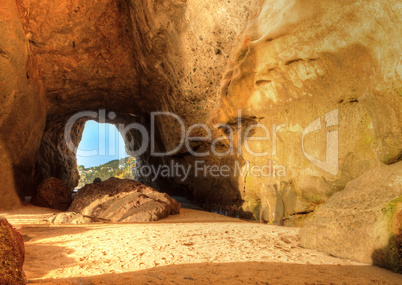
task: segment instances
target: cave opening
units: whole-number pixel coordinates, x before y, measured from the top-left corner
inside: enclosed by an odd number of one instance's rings
[[[77,159],[77,165],[80,178],[76,189],[79,189],[87,184],[92,183],[96,180],[104,181],[112,177],[124,179],[131,179],[135,180],[136,162],[136,158],[127,154],[124,140],[116,125],[108,123],[102,123],[92,120],[88,120],[85,124],[81,139],[78,146],[76,155]]]
[[[206,210],[193,200],[191,191],[183,184],[176,181],[173,173],[175,168],[172,164],[173,160],[167,156],[159,157],[151,154],[166,151],[159,141],[161,137],[157,129],[153,130],[146,115],[139,115],[111,112],[101,109],[96,117],[91,118],[83,117],[75,121],[70,130],[71,141],[74,146],[72,153],[76,159],[76,164],[70,166],[77,170],[79,175],[73,191],[73,199],[79,191],[84,186],[105,181],[111,178],[134,180],[152,188],[161,193],[166,193],[181,203],[181,207],[202,210]],[[64,144],[69,148],[69,137],[64,132]],[[67,121],[64,131],[69,129]],[[163,172],[169,167],[169,173]],[[74,114],[70,119],[75,118]],[[74,173],[73,169],[70,173]]]

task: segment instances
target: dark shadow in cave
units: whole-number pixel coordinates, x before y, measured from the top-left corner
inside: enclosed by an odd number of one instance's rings
[[[402,274],[402,209],[398,208],[400,209],[394,214],[394,218],[392,219],[389,226],[389,230],[393,233],[389,239],[386,247],[375,249],[372,255],[373,264],[379,266],[380,266],[398,273]]]

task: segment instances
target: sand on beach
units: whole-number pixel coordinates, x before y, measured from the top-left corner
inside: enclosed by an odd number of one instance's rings
[[[402,276],[380,268],[347,260],[336,258],[324,253],[299,247],[298,228],[288,228],[257,223],[192,209],[182,209],[181,213],[157,222],[128,224],[102,223],[79,225],[51,225],[44,220],[57,211],[30,205],[26,205],[19,209],[3,215],[22,233],[25,242],[26,258],[24,269],[29,283],[54,284],[402,284]]]

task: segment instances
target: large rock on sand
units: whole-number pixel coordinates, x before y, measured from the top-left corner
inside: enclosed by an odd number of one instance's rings
[[[12,285],[17,284],[26,284],[25,276],[22,270],[25,256],[24,243],[21,234],[14,229],[8,222],[5,218],[0,218],[0,284]]]
[[[72,189],[64,182],[56,178],[52,177],[43,181],[37,188],[33,196],[32,195],[31,203],[38,206],[51,208],[59,210],[64,211],[68,209],[72,202]]]
[[[315,249],[326,252],[338,257],[347,258],[366,263],[370,263],[402,273],[402,162],[388,166],[384,166],[370,171],[347,184],[345,190],[337,193],[330,198],[327,203],[320,207],[311,219],[300,231],[301,242],[304,247]]]
[[[169,195],[156,191],[156,190],[141,183],[131,180],[123,180],[115,178],[111,178],[101,183],[87,185],[80,189],[74,199],[69,211],[79,213],[86,216],[112,221],[131,222],[140,222],[155,221],[180,212],[180,203],[173,199]]]

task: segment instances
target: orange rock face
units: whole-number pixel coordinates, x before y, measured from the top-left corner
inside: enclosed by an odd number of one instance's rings
[[[29,46],[23,27],[16,2],[12,0],[1,1],[0,8],[0,17],[3,21],[0,25],[0,104],[1,108],[0,117],[0,142],[2,155],[9,158],[0,162],[13,173],[0,178],[0,192],[18,193],[22,195],[22,189],[28,188],[32,174],[32,167],[35,163],[46,119],[46,111],[45,90],[37,69],[37,64],[35,56]],[[14,202],[4,200],[0,203],[5,203],[4,207],[9,208]],[[12,169],[8,166],[11,160]],[[2,188],[9,184],[7,189]]]
[[[268,151],[268,155],[257,157],[246,152],[241,156],[253,166],[262,165],[271,160],[286,168],[287,177],[250,177],[240,180],[238,187],[245,190],[242,196],[244,209],[259,213],[261,219],[277,222],[285,216],[285,220],[299,212],[309,212],[336,192],[343,189],[347,183],[382,163],[393,164],[402,158],[402,114],[400,46],[397,42],[398,27],[402,25],[399,16],[400,8],[387,2],[364,1],[265,1],[259,16],[249,23],[232,55],[227,71],[222,81],[220,119],[224,121],[236,121],[240,109],[244,118],[269,127],[271,132],[268,142],[250,142],[251,148],[261,153]],[[266,137],[263,129],[257,129],[251,136]],[[306,130],[315,121],[319,127],[312,133]],[[325,168],[325,162],[329,162],[329,154],[334,154],[331,166]],[[332,113],[337,115],[331,127],[328,118]],[[275,145],[269,146],[273,139],[273,131],[277,129]],[[386,30],[381,28],[386,23],[392,23]]]
[[[137,71],[138,60],[136,61],[133,52],[136,47],[133,39],[131,21],[127,2],[118,0],[88,1],[52,1],[20,0],[22,20],[25,27],[26,36],[33,51],[37,56],[39,71],[46,86],[49,111],[49,116],[83,109],[83,105],[88,109],[100,108],[110,103],[113,107],[115,101],[133,100],[138,91],[139,75]]]
[[[26,284],[25,276],[22,270],[25,257],[25,253],[24,244],[21,234],[14,229],[8,222],[5,218],[0,218],[0,240],[1,244],[0,251],[0,259],[2,263],[0,267],[0,283],[13,285],[22,284]]]

